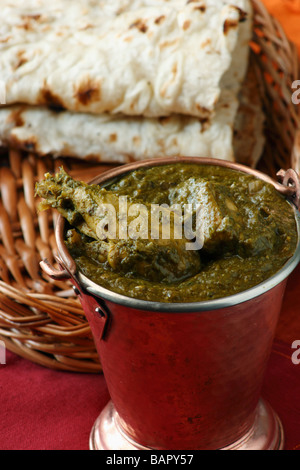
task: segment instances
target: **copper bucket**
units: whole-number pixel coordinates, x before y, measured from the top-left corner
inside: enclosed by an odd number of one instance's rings
[[[132,449],[177,450],[253,449],[260,450],[283,449],[284,435],[280,419],[270,406],[260,398],[264,374],[269,357],[288,276],[300,261],[300,241],[294,255],[276,275],[255,287],[233,296],[206,302],[168,304],[138,300],[114,293],[96,284],[79,272],[64,243],[64,221],[61,216],[55,229],[62,271],[55,270],[46,261],[42,262],[43,269],[55,279],[70,278],[80,299],[91,328],[111,399],[96,421],[90,436],[90,448],[105,450],[128,450]],[[146,166],[161,165],[177,161],[224,166],[252,174],[271,183],[297,205],[299,204],[299,180],[297,174],[291,170],[279,173],[280,182],[275,182],[264,174],[243,166],[217,160],[187,157],[183,158],[167,158],[126,165],[107,172],[91,182],[102,184],[131,170]],[[300,217],[295,207],[295,219],[300,234]]]

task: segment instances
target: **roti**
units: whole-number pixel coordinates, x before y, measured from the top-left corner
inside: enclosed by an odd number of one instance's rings
[[[249,0],[132,0],[84,0],[69,3],[65,0],[28,0],[25,5],[22,0],[4,0],[0,15],[0,73],[6,85],[6,105],[0,108],[0,145],[34,152],[39,155],[70,156],[89,160],[124,163],[128,161],[167,156],[202,156],[240,162],[255,166],[262,151],[263,141],[262,134],[263,118],[250,67],[244,84],[249,58],[249,42],[252,32],[252,8]]]
[[[240,83],[247,65],[248,40],[251,36],[251,6],[249,0],[166,0],[116,0],[112,1],[82,0],[71,2],[64,0],[2,0],[0,14],[0,76],[6,87],[6,105],[19,103],[35,106],[48,106],[78,113],[101,114],[122,114],[130,116],[160,117],[179,114],[204,118],[211,117],[220,98],[223,86],[222,81],[232,64],[232,58],[238,56],[237,70],[241,72],[236,81]],[[232,95],[237,92],[234,86]]]
[[[46,108],[23,105],[15,105],[0,110],[0,144],[10,147],[34,152],[40,155],[69,156],[98,161],[124,163],[130,161],[167,156],[203,156],[234,161],[233,146],[233,127],[238,105],[238,100],[231,97],[230,92],[224,90],[217,106],[215,115],[212,119],[178,115],[160,118],[148,118],[106,114],[96,115],[66,111],[57,112]]]

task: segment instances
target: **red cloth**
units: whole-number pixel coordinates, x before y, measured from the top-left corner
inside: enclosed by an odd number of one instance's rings
[[[0,450],[87,450],[89,446],[89,434],[96,418],[109,399],[103,375],[73,373],[54,371],[32,363],[7,351],[6,358],[6,365],[0,365],[0,390],[1,404],[0,427]]]
[[[60,372],[54,371],[34,364],[7,351],[6,365],[0,365],[0,386],[1,408],[0,431],[0,450],[88,450],[90,432],[96,418],[109,399],[104,377],[100,375]],[[280,417],[284,427],[286,439],[286,450],[300,449],[300,365],[293,364],[291,358],[294,351],[290,346],[275,340],[267,371],[262,395],[274,408]]]

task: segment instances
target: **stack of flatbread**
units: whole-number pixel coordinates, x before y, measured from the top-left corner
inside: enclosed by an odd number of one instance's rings
[[[0,146],[27,150],[42,155],[69,156],[106,162],[124,162],[164,156],[202,156],[243,162],[255,166],[263,147],[263,118],[257,93],[252,93],[256,88],[254,75],[249,63],[249,43],[252,33],[252,12],[250,0],[77,0],[73,2],[66,0],[1,0],[0,19],[0,82],[5,84],[6,102],[0,108]]]

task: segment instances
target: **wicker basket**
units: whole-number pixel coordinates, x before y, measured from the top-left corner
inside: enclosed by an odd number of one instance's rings
[[[66,159],[38,158],[32,155],[10,150],[8,155],[3,154],[1,158],[0,179],[2,201],[0,203],[0,233],[1,237],[0,256],[0,336],[8,349],[39,364],[56,369],[86,372],[100,372],[101,368],[87,321],[81,306],[69,283],[56,282],[47,277],[39,268],[40,260],[46,258],[55,264],[56,247],[54,233],[56,212],[37,212],[38,201],[34,196],[34,186],[36,181],[42,178],[46,171],[55,171],[62,165],[75,178],[90,180],[95,174],[108,169],[109,166],[98,165],[93,166]]]
[[[106,165],[86,163],[72,159],[38,158],[31,154],[26,154],[13,150],[0,153],[0,185],[2,200],[0,207],[0,338],[4,341],[7,349],[38,364],[54,369],[81,372],[101,372],[102,368],[96,352],[89,327],[80,304],[68,282],[56,282],[48,278],[39,268],[39,260],[46,258],[55,265],[55,249],[54,228],[56,213],[43,212],[39,214],[36,209],[37,201],[34,195],[34,184],[48,171],[54,171],[62,164],[71,175],[87,181],[97,174],[111,167]],[[264,155],[259,164],[260,169],[274,176],[280,168],[286,169],[292,166],[299,171],[300,151],[300,107],[292,103],[292,83],[300,77],[297,48],[287,40],[284,32],[279,24],[258,0],[253,0],[255,12],[255,24],[252,44],[252,54],[266,117],[265,133],[266,137],[266,146]]]

